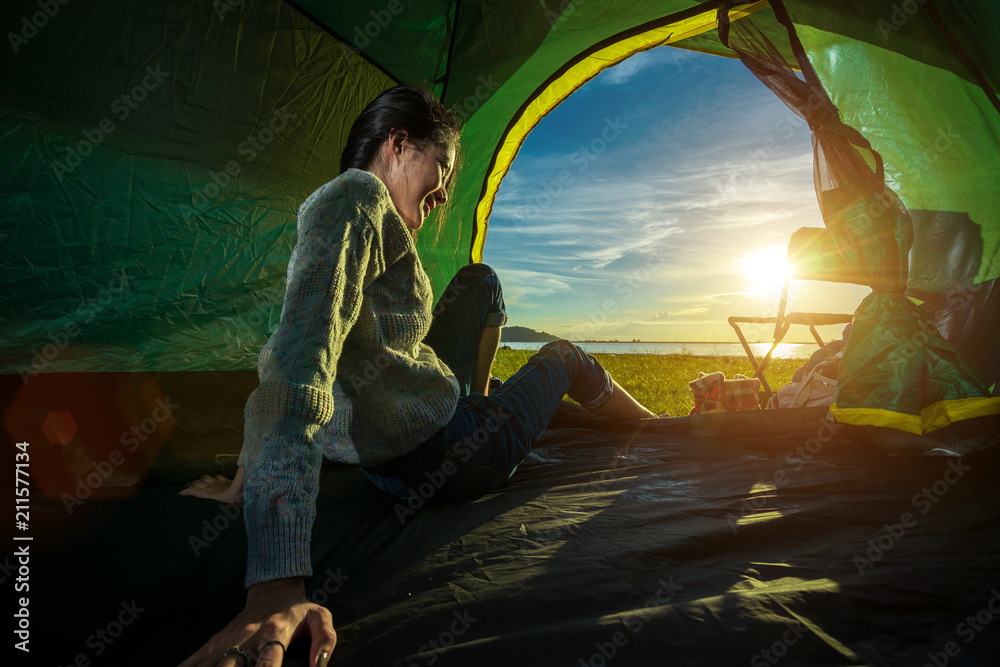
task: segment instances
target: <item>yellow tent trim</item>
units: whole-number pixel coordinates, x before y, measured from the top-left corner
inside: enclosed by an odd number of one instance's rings
[[[638,52],[692,37],[717,28],[717,11],[713,9],[694,16],[629,37],[593,53],[573,65],[564,73],[537,94],[503,138],[492,170],[487,177],[485,189],[476,209],[475,224],[475,243],[471,253],[471,262],[482,262],[483,250],[488,222],[501,181],[508,171],[527,135],[547,114],[577,89],[605,69],[619,63]],[[735,21],[768,6],[768,0],[762,0],[751,5],[730,11],[730,19]]]
[[[942,400],[925,407],[918,416],[885,409],[871,408],[838,408],[835,404],[830,406],[830,412],[839,423],[891,427],[921,436],[955,422],[976,417],[1000,414],[1000,397],[973,397],[971,398]]]

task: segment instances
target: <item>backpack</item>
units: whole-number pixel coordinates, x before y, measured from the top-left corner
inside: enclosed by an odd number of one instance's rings
[[[817,363],[807,370],[808,363],[797,369],[796,374],[800,379],[794,379],[773,394],[766,405],[766,409],[780,409],[796,407],[827,406],[834,403],[836,387],[836,378],[842,353],[842,349],[833,356]]]

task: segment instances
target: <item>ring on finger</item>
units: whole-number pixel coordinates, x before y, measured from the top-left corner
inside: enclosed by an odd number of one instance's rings
[[[251,664],[251,660],[249,652],[244,649],[240,647],[232,647],[225,652],[222,657],[224,658],[232,654],[236,654],[240,656],[244,659],[244,664],[248,666]]]
[[[275,644],[281,647],[283,654],[286,650],[285,645],[281,642],[277,640],[271,640],[263,645],[260,650],[261,654],[269,645]]]

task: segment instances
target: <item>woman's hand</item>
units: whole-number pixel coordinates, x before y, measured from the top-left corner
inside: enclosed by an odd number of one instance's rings
[[[188,483],[178,494],[186,495],[215,500],[227,503],[235,503],[243,500],[243,483],[244,473],[243,468],[239,468],[233,481],[220,474],[213,477],[207,474],[198,479]]]
[[[293,639],[305,633],[311,635],[311,643],[308,666],[327,667],[336,642],[336,635],[329,610],[306,599],[304,591],[304,577],[277,580],[249,586],[245,609],[220,632],[215,635],[197,652],[185,660],[179,667],[246,667],[247,660],[237,653],[231,653],[223,659],[224,652],[235,647],[242,648],[250,657],[250,662],[258,667],[280,667],[284,657],[284,651]]]

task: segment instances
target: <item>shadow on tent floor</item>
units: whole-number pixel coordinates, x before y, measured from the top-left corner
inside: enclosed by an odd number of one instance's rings
[[[964,459],[888,457],[823,425],[824,410],[805,409],[778,415],[713,415],[652,423],[613,423],[566,404],[512,480],[501,490],[469,504],[426,504],[415,511],[376,490],[355,468],[325,464],[313,542],[314,576],[306,584],[310,597],[331,609],[339,636],[336,665],[355,665],[784,665],[923,665],[936,655],[940,664],[994,665],[1000,652],[1000,549],[998,472],[995,448]],[[72,665],[81,655],[95,665],[175,665],[227,623],[242,608],[245,547],[241,508],[175,495],[181,483],[207,470],[205,463],[161,459],[136,495],[128,500],[89,499],[69,513],[60,499],[35,499],[32,506],[31,617],[33,664]],[[302,644],[291,648],[285,665],[305,665]]]

